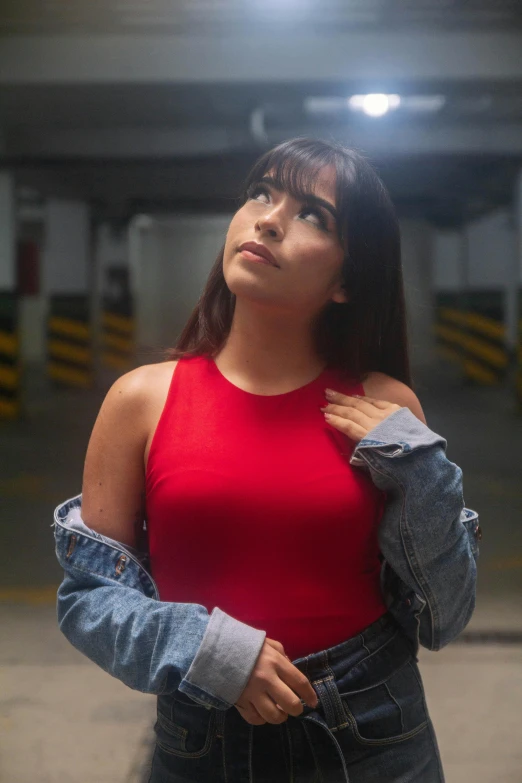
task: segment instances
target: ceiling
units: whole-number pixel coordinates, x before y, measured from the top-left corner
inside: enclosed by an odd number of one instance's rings
[[[0,35],[18,34],[95,33],[130,34],[138,32],[210,32],[219,30],[229,32],[245,30],[253,25],[270,29],[286,25],[294,31],[313,24],[315,28],[342,30],[357,27],[372,28],[418,26],[481,28],[489,29],[496,27],[507,29],[522,28],[522,4],[520,0],[319,0],[196,0],[3,0],[0,12]]]
[[[13,171],[19,186],[35,190],[42,195],[89,199],[98,215],[124,217],[140,211],[191,210],[231,210],[247,169],[264,149],[290,136],[307,135],[338,139],[361,149],[378,168],[402,215],[428,218],[438,224],[453,225],[512,202],[515,182],[522,165],[522,85],[520,79],[488,80],[424,79],[421,85],[415,82],[415,60],[411,64],[411,79],[387,83],[385,72],[377,87],[405,96],[442,95],[445,103],[438,111],[423,113],[403,107],[389,117],[377,120],[351,113],[346,104],[312,113],[306,109],[309,98],[345,99],[355,91],[364,91],[373,85],[351,82],[348,68],[341,78],[327,81],[263,80],[263,62],[260,58],[257,82],[202,83],[146,82],[69,83],[0,83],[1,165]],[[322,32],[324,41],[332,41],[328,33],[356,29],[412,31],[442,29],[475,31],[475,58],[480,57],[481,35],[494,29],[522,34],[522,0],[0,0],[0,39],[16,35],[92,35],[94,40],[107,40],[103,36],[154,33],[204,35],[236,34],[247,44],[249,33],[277,32],[291,44],[293,32]],[[448,149],[408,148],[408,140],[397,155],[397,139],[446,139]],[[490,142],[503,134],[521,135],[517,150]],[[266,142],[253,134],[253,116],[261,109]],[[483,153],[464,144],[467,132],[485,143]],[[381,141],[371,147],[370,138],[380,127]]]

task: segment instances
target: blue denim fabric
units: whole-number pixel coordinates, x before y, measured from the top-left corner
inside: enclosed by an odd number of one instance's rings
[[[426,705],[422,683],[411,641],[391,615],[387,614],[358,635],[336,646],[292,661],[311,682],[320,702],[314,710],[303,703],[304,710],[299,717],[288,716],[284,723],[253,726],[246,722],[235,707],[222,711],[203,707],[180,692],[157,697],[156,744],[148,783],[329,783],[442,783],[444,779],[436,738]]]
[[[91,530],[81,519],[81,494],[57,506],[53,523],[56,555],[65,573],[57,595],[57,615],[60,629],[71,643],[94,663],[135,690],[162,695],[181,693],[197,704],[224,712],[237,702],[249,680],[267,633],[247,625],[214,606],[210,615],[206,607],[192,603],[162,602],[151,576],[148,555]],[[445,457],[446,441],[423,424],[405,407],[378,424],[356,447],[350,461],[356,467],[370,471],[373,482],[387,492],[387,502],[378,532],[383,558],[381,577],[382,590],[388,610],[406,633],[416,654],[419,643],[435,651],[459,635],[469,620],[474,609],[479,526],[477,513],[464,507],[461,470]]]

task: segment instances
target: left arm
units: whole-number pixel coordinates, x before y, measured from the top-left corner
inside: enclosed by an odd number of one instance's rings
[[[356,443],[350,463],[368,469],[375,485],[387,492],[387,502],[379,529],[379,545],[387,564],[405,585],[415,593],[422,607],[419,617],[419,642],[428,649],[437,650],[456,638],[469,622],[475,606],[476,578],[476,559],[478,555],[478,514],[465,507],[462,492],[462,470],[445,456],[447,441],[429,429],[417,397],[409,387],[381,373],[372,373],[363,386],[368,397],[360,398],[337,394],[326,410],[334,416],[328,422]]]

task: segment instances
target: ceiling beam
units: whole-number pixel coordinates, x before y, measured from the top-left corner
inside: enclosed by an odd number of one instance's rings
[[[93,35],[15,36],[0,39],[0,84],[171,83],[244,83],[261,81],[296,83],[339,80],[385,86],[401,80],[420,82],[434,80],[459,81],[522,80],[522,32],[420,31],[388,31],[381,32],[345,32],[309,35],[295,34],[291,39],[278,33],[210,36],[178,35]]]
[[[263,151],[246,130],[213,126],[181,129],[124,127],[118,128],[65,129],[25,128],[7,137],[4,152],[4,165],[11,159],[76,159],[153,160],[216,155],[233,152]],[[411,157],[417,155],[466,156],[483,154],[522,157],[522,123],[460,124],[397,123],[381,120],[355,124],[278,126],[276,130],[267,128],[267,148],[287,139],[304,135],[320,138],[335,138],[370,155]]]

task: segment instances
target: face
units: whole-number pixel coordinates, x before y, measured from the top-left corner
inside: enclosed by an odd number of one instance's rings
[[[326,202],[299,201],[284,191],[278,190],[270,180],[270,172],[250,191],[248,200],[235,214],[228,229],[225,246],[223,266],[224,276],[229,288],[235,295],[286,308],[302,314],[314,314],[330,301],[344,302],[347,298],[342,288],[341,270],[344,252],[337,235],[335,213],[335,170],[331,167],[324,167],[317,178],[312,195]],[[264,245],[276,260],[279,268],[255,262],[241,252],[240,247],[247,242],[255,242]]]

